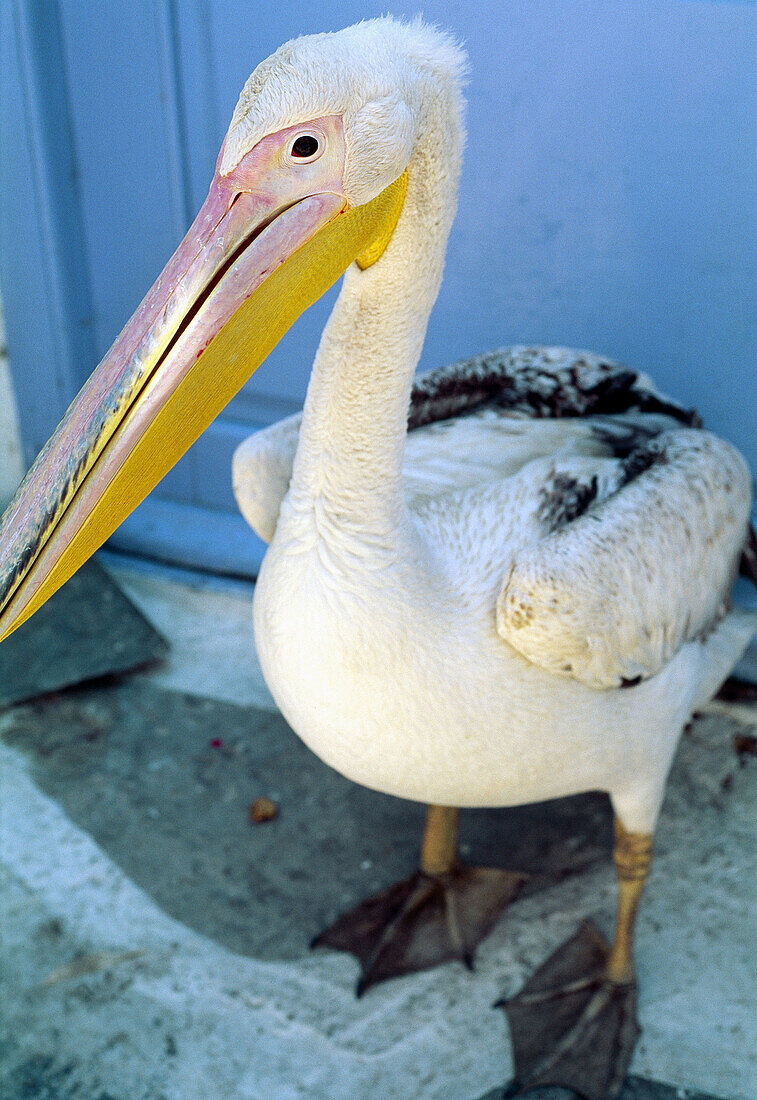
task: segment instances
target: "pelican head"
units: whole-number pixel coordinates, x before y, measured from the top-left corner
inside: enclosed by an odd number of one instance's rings
[[[28,618],[106,539],[170,469],[259,366],[297,317],[330,287],[354,261],[364,271],[386,250],[404,206],[407,174],[430,93],[457,88],[464,55],[446,35],[418,21],[407,25],[386,17],[334,32],[289,41],[255,69],[243,90],[219,154],[209,194],[188,233],[129,322],[82,389],[32,467],[0,523],[0,641]]]

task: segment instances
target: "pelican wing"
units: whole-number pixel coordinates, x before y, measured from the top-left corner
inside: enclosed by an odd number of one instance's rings
[[[497,351],[418,376],[413,387],[402,481],[412,515],[463,601],[490,611],[496,598],[496,624],[501,637],[531,662],[555,674],[570,676],[599,689],[633,683],[658,671],[685,642],[705,635],[722,617],[747,538],[751,488],[745,461],[729,444],[699,429],[699,417],[661,395],[648,378],[590,353],[561,348],[512,348]],[[238,448],[233,463],[234,491],[242,513],[261,539],[271,541],[290,481],[302,417],[299,413],[253,435]]]
[[[551,672],[573,677],[595,688],[629,685],[658,672],[685,642],[704,637],[727,611],[730,590],[749,531],[750,477],[745,462],[733,447],[707,432],[679,429],[661,433],[619,462],[616,490],[581,501],[564,477],[554,476],[540,488],[546,517],[552,509],[552,531],[514,553],[495,606],[499,635],[530,661]]]
[[[575,430],[575,418],[637,410],[688,423],[697,423],[696,415],[661,396],[647,377],[589,352],[556,347],[511,347],[490,352],[418,376],[414,383],[408,420],[409,432],[403,474],[409,500],[482,483],[514,472],[529,458],[565,447],[567,440],[575,447],[585,446],[599,453],[591,432]],[[233,460],[233,488],[240,510],[254,531],[267,543],[273,537],[281,504],[288,490],[302,415],[298,413],[254,434],[239,446]],[[538,427],[517,422],[540,420]]]
[[[232,461],[232,484],[237,503],[245,519],[258,536],[268,544],[272,540],[277,524],[281,504],[288,490],[299,436],[301,413],[297,413],[253,434],[237,447]]]

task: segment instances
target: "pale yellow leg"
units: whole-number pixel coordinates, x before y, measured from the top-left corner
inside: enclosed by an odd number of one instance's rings
[[[429,875],[441,875],[450,871],[457,864],[457,836],[459,812],[458,808],[434,805],[429,805],[427,813],[427,817],[421,852],[420,867],[423,872]]]
[[[618,1100],[630,1062],[638,1033],[636,1017],[636,989],[632,951],[636,914],[651,860],[652,835],[628,832],[616,817],[614,855],[619,885],[615,937],[609,952],[599,931],[588,922],[543,964],[518,995],[503,1002],[510,1024],[518,1089],[511,1096],[537,1086],[560,1085],[592,1100]]]
[[[651,834],[628,832],[616,816],[615,829],[614,859],[618,880],[618,898],[615,936],[607,961],[607,976],[611,981],[622,984],[634,981],[633,942],[636,917],[639,903],[651,862],[653,838]]]

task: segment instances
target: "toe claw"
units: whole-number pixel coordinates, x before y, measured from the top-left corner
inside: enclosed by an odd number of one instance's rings
[[[329,946],[352,953],[361,962],[363,973],[355,991],[359,998],[373,985],[388,978],[426,969],[445,961],[460,959],[469,970],[474,970],[474,948],[490,931],[523,882],[523,876],[494,868],[472,868],[460,865],[439,877],[420,872],[367,900],[313,939],[311,947]]]

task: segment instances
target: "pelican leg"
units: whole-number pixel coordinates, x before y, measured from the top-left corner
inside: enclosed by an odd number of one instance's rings
[[[512,1097],[535,1087],[557,1085],[572,1089],[590,1100],[614,1100],[620,1094],[639,1032],[636,1016],[637,993],[632,953],[633,937],[638,906],[651,861],[652,835],[627,832],[616,817],[614,855],[619,887],[615,936],[610,948],[594,925],[585,921],[577,933],[543,963],[514,998],[496,1003],[505,1009],[511,1030],[516,1077],[508,1092]]]
[[[494,868],[465,866],[457,859],[458,808],[431,805],[428,809],[419,868],[412,876],[395,884],[338,918],[336,922],[313,940],[312,946],[327,946],[351,952],[362,964],[362,973],[356,992],[359,997],[372,985],[391,977],[429,968],[449,960],[461,960],[472,970],[475,947],[489,932],[525,880],[525,875]]]

